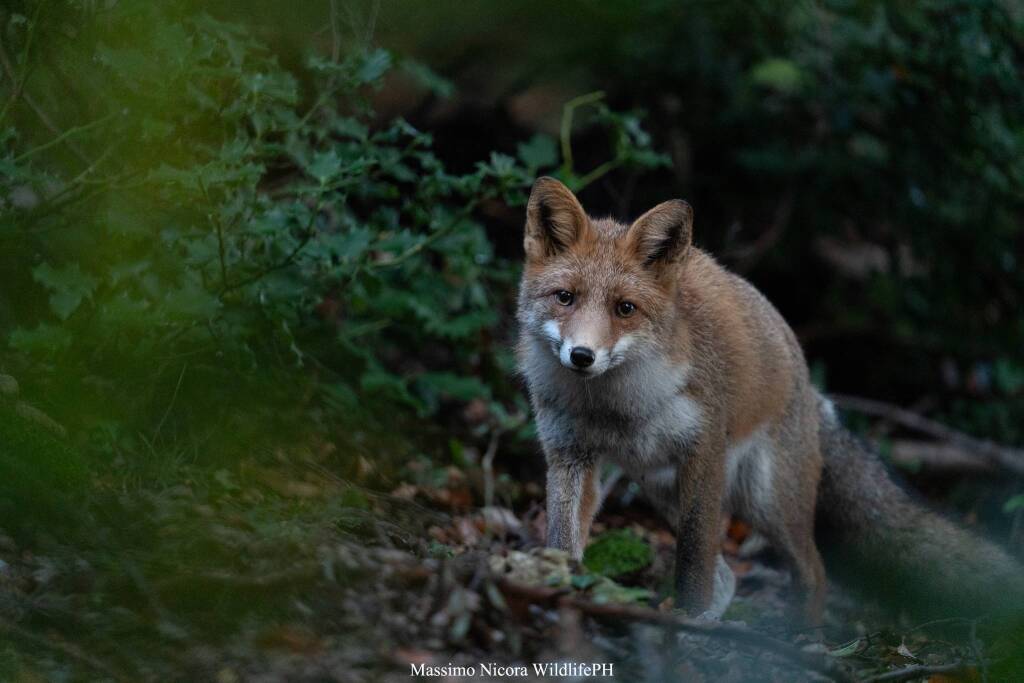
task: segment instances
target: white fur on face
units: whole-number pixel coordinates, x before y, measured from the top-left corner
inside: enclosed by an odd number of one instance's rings
[[[627,351],[634,345],[635,339],[632,335],[626,335],[620,338],[612,348],[596,347],[589,345],[586,341],[571,337],[562,338],[559,324],[553,320],[548,320],[542,326],[543,337],[551,343],[553,351],[563,366],[586,376],[597,376],[614,367],[621,364],[626,358]],[[595,355],[595,362],[587,368],[581,369],[573,365],[571,361],[571,350],[578,346],[584,346],[591,349]]]
[[[542,329],[545,336],[552,344],[555,349],[561,344],[561,334],[559,324],[554,320],[548,320],[543,324]]]

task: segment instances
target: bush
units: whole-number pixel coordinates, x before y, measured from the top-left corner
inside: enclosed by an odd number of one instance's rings
[[[477,215],[492,202],[521,204],[538,168],[557,165],[556,141],[541,135],[519,145],[517,158],[497,151],[466,173],[451,173],[434,152],[432,137],[402,120],[376,120],[370,102],[397,62],[427,87],[444,93],[447,84],[428,69],[383,50],[335,44],[332,59],[313,53],[299,73],[286,68],[243,27],[179,6],[121,3],[111,9],[72,6],[37,17],[38,4],[2,16],[6,42],[20,47],[26,91],[2,119],[0,267],[12,286],[0,303],[0,332],[16,375],[45,388],[56,412],[98,435],[108,451],[142,451],[158,442],[196,449],[216,432],[234,449],[249,436],[306,428],[281,415],[299,404],[320,409],[325,420],[393,428],[404,419],[433,416],[444,399],[494,401],[493,413],[522,400],[507,388],[510,354],[495,338],[498,318],[514,287],[515,265],[496,257]],[[616,163],[650,166],[661,163],[633,116],[615,114],[602,105],[599,120],[616,138]],[[41,112],[54,113],[54,135]],[[571,164],[562,173],[573,181]]]

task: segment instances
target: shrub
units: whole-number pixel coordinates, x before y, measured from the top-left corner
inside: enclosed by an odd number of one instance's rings
[[[2,125],[0,267],[11,286],[0,302],[0,332],[16,375],[42,388],[57,413],[89,428],[113,451],[137,450],[175,435],[200,444],[216,431],[237,444],[247,432],[262,434],[292,405],[317,408],[325,420],[374,421],[393,430],[403,419],[435,415],[443,399],[510,399],[508,351],[493,339],[500,311],[512,290],[516,268],[495,256],[478,215],[480,207],[492,202],[520,204],[538,168],[557,165],[556,142],[542,135],[520,145],[517,158],[497,151],[466,173],[450,172],[434,151],[432,137],[401,119],[381,122],[373,114],[372,99],[399,58],[386,50],[334,44],[332,59],[313,53],[299,72],[286,68],[244,28],[177,5],[122,3],[107,9],[73,5],[41,14],[32,3],[2,17],[6,43],[18,45],[24,96],[9,99]],[[600,121],[616,139],[615,162],[644,166],[662,163],[634,118],[600,107]],[[421,83],[444,92],[445,82],[421,65],[413,65]],[[574,181],[571,164],[562,173]],[[294,419],[285,428],[304,429]]]

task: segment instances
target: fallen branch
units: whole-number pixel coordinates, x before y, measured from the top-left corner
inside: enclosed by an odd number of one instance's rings
[[[966,669],[964,663],[953,663],[941,665],[914,665],[881,674],[864,679],[861,683],[893,683],[940,674],[947,674],[960,672]]]
[[[740,273],[744,273],[748,271],[777,243],[784,233],[790,221],[795,203],[795,190],[791,187],[786,192],[775,209],[771,224],[753,242],[730,249],[725,257],[733,259],[732,267]]]
[[[1009,447],[991,441],[976,438],[913,412],[889,403],[859,397],[833,394],[830,397],[837,407],[844,409],[884,418],[907,428],[933,437],[957,446],[967,453],[975,453],[991,465],[1024,475],[1024,449]]]
[[[849,673],[834,660],[826,656],[804,651],[790,643],[759,633],[748,628],[715,622],[700,621],[670,612],[662,612],[648,608],[618,603],[600,604],[567,595],[567,589],[544,588],[524,585],[504,580],[499,585],[503,593],[534,603],[575,609],[594,618],[655,624],[672,630],[692,633],[742,644],[773,652],[797,664],[803,669],[815,672],[834,680],[848,682],[854,680]]]
[[[928,469],[961,472],[992,473],[999,470],[989,460],[978,457],[975,451],[965,449],[954,444],[912,440],[897,439],[891,442],[891,458],[894,464],[911,467],[924,464]]]

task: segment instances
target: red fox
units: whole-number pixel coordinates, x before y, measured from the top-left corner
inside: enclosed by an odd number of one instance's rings
[[[676,604],[689,613],[720,616],[731,599],[736,579],[720,555],[722,512],[742,518],[763,534],[791,568],[801,616],[813,625],[821,622],[827,579],[814,534],[840,546],[840,553],[874,567],[879,582],[897,590],[931,582],[938,590],[953,589],[964,573],[1000,582],[988,592],[1019,589],[1022,570],[1006,553],[918,506],[890,478],[877,458],[840,426],[831,403],[813,387],[799,342],[779,313],[751,284],[729,272],[691,243],[693,214],[688,203],[678,200],[661,203],[629,225],[588,216],[568,187],[550,177],[536,180],[528,203],[524,242],[526,259],[518,300],[518,362],[527,384],[547,465],[547,544],[581,558],[599,502],[599,467],[613,462],[636,482],[676,531]]]

